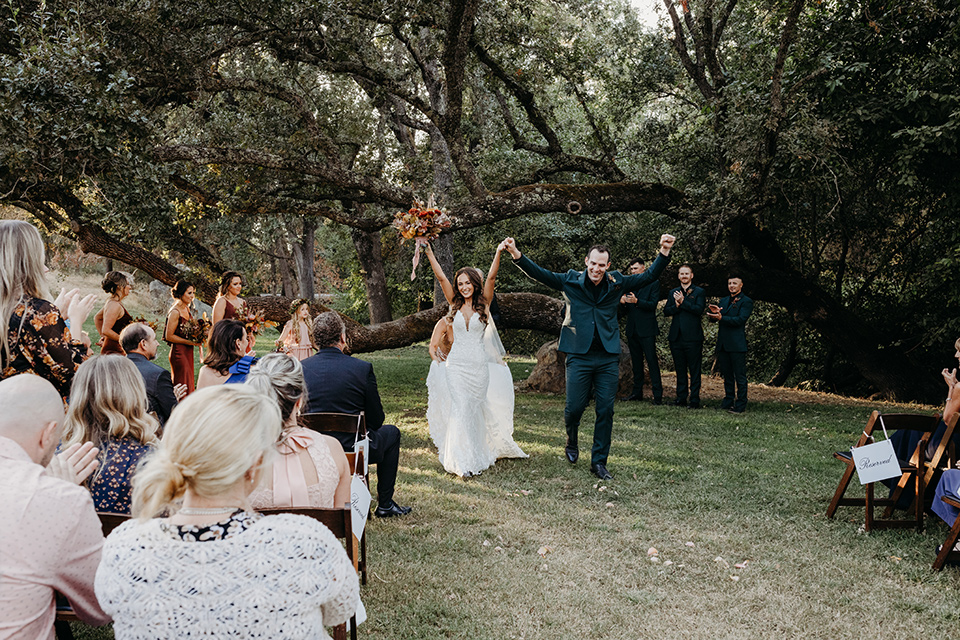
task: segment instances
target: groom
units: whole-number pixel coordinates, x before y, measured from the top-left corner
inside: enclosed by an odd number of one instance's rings
[[[606,467],[610,447],[615,395],[618,385],[620,342],[617,310],[621,295],[658,279],[669,261],[669,253],[675,241],[674,236],[663,234],[660,240],[660,253],[650,267],[641,274],[623,276],[619,271],[607,272],[611,257],[609,249],[602,245],[595,245],[588,251],[585,261],[586,271],[551,272],[541,268],[519,251],[513,238],[507,238],[504,242],[516,265],[529,277],[549,287],[563,292],[566,308],[558,349],[566,354],[566,403],[564,415],[567,434],[566,457],[571,464],[579,460],[578,429],[592,387],[595,396],[596,418],[590,470],[600,479],[613,479]]]

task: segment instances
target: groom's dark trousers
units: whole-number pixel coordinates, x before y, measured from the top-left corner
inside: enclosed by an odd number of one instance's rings
[[[550,272],[523,255],[514,262],[525,274],[547,286],[562,292],[566,305],[565,316],[561,330],[558,350],[566,354],[566,392],[565,423],[568,439],[568,446],[577,447],[579,425],[591,388],[595,391],[596,417],[591,465],[606,465],[610,447],[615,395],[618,385],[620,338],[617,310],[621,294],[657,280],[669,261],[669,257],[659,254],[649,269],[640,274],[624,275],[617,271],[608,271],[598,286],[588,280],[587,271]]]

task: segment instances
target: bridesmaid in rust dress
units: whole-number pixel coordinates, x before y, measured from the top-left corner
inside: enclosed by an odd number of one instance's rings
[[[195,297],[195,289],[193,285],[183,280],[178,280],[171,290],[171,295],[175,301],[169,312],[164,333],[164,340],[171,345],[169,356],[170,366],[174,385],[183,384],[187,386],[188,394],[195,390],[194,348],[198,344],[185,338],[180,330],[182,321],[188,321],[193,319],[189,308]]]
[[[244,304],[244,300],[239,295],[243,286],[243,280],[241,275],[235,271],[227,271],[222,274],[218,296],[212,309],[212,325],[216,325],[220,320],[229,319],[237,319],[237,308]]]
[[[118,271],[111,271],[106,274],[102,282],[102,288],[110,296],[101,312],[101,325],[97,328],[102,337],[101,355],[113,354],[126,355],[119,342],[119,334],[132,320],[131,316],[121,303],[132,291],[132,285],[125,274]]]

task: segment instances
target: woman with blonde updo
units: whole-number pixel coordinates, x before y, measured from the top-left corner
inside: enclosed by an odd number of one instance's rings
[[[131,480],[141,459],[153,449],[158,440],[156,435],[159,424],[155,418],[147,413],[147,394],[143,379],[133,362],[119,355],[93,356],[80,366],[73,381],[70,403],[65,421],[61,449],[76,443],[91,442],[100,450],[98,467],[88,484],[97,512],[130,513]]]
[[[96,302],[96,294],[80,297],[78,289],[62,291],[54,302],[48,302],[51,297],[46,280],[45,252],[42,238],[34,225],[18,220],[0,221],[0,380],[22,373],[33,373],[50,381],[64,399],[68,396],[74,374],[89,352],[90,340],[82,326]]]
[[[134,477],[133,519],[114,530],[105,542],[95,584],[96,595],[104,611],[112,616],[116,638],[156,637],[160,629],[163,636],[327,638],[324,627],[346,622],[358,606],[358,577],[342,546],[328,529],[311,518],[289,514],[262,516],[250,510],[248,497],[275,456],[275,444],[281,431],[281,414],[276,402],[244,384],[200,389],[186,398],[173,412],[157,450]]]
[[[124,273],[117,271],[110,271],[105,276],[101,284],[102,288],[109,296],[102,310],[97,315],[97,328],[103,339],[101,350],[101,355],[114,354],[124,355],[125,353],[119,342],[119,333],[132,321],[132,317],[122,304],[123,299],[131,293],[133,288],[131,282]]]
[[[306,400],[306,386],[300,361],[281,353],[271,353],[260,359],[248,375],[246,384],[275,400],[280,408],[283,426],[277,446],[280,456],[273,466],[272,474],[265,474],[261,484],[251,496],[252,506],[257,509],[273,507],[341,507],[350,500],[350,485],[352,474],[340,442],[332,437],[298,426],[298,417]]]

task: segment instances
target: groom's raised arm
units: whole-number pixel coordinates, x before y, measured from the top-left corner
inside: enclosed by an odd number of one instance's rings
[[[510,253],[515,263],[523,273],[529,277],[551,288],[558,290],[562,290],[564,285],[562,274],[556,273],[544,269],[525,256],[519,251],[513,238],[507,238],[504,242],[505,249]]]
[[[675,241],[674,236],[665,234],[661,236],[660,243],[661,249],[651,266],[641,274],[625,275],[623,279],[623,286],[628,289],[633,289],[648,284],[653,281],[659,279],[670,260],[670,252]]]

